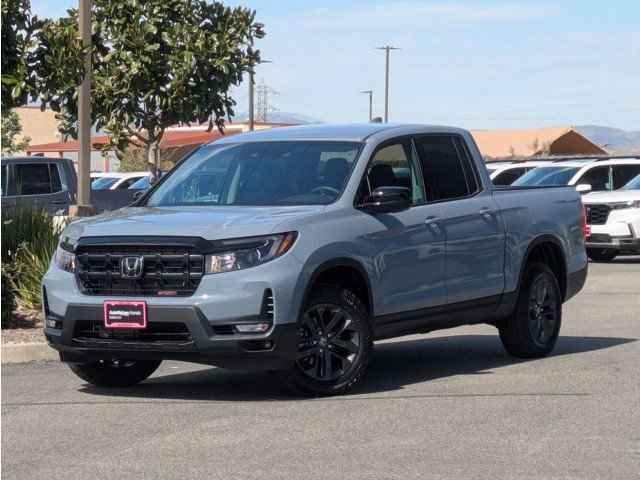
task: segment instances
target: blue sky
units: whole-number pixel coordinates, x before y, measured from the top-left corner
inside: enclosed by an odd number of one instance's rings
[[[342,122],[366,120],[368,115],[367,97],[358,92],[368,89],[374,89],[374,115],[383,114],[384,64],[383,53],[373,48],[387,43],[403,48],[391,54],[390,120],[394,121],[447,124],[470,128],[498,128],[593,124],[640,130],[640,1],[633,0],[486,1],[482,0],[434,1],[326,0],[319,2],[296,0],[234,0],[228,4],[249,6],[257,11],[258,20],[265,24],[267,35],[258,45],[264,58],[274,61],[258,67],[257,80],[263,80],[280,93],[273,101],[279,110],[304,114],[321,120]],[[68,7],[77,5],[77,0],[32,0],[33,11],[42,16],[61,16]],[[244,86],[234,91],[239,111],[246,111],[247,95]]]

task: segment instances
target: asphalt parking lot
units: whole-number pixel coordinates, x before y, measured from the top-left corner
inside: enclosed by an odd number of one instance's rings
[[[375,357],[366,381],[350,396],[313,400],[292,399],[266,374],[247,374],[177,363],[167,363],[145,383],[129,390],[107,391],[86,386],[60,363],[10,365],[2,367],[2,472],[5,479],[168,478],[270,479],[327,478],[374,479],[508,478],[519,479],[640,479],[640,326],[640,257],[627,257],[608,264],[591,264],[586,290],[566,305],[562,336],[551,358],[524,362],[507,357],[493,327],[477,326],[397,339],[376,345]]]

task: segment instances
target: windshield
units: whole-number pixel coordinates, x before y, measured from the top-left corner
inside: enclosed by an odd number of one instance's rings
[[[621,188],[624,190],[640,190],[640,175],[638,175],[630,181],[625,185]]]
[[[539,167],[530,171],[521,177],[512,184],[514,186],[564,186],[568,184],[571,179],[579,169],[576,167]]]
[[[245,205],[249,206],[327,204],[332,203],[340,196],[357,157],[361,144],[352,142],[306,141],[285,142],[255,142],[227,145],[210,145],[201,148],[177,167],[170,175],[149,197],[147,205],[154,206],[222,205]]]
[[[91,188],[95,190],[109,189],[115,182],[120,179],[117,177],[102,177],[92,181]]]

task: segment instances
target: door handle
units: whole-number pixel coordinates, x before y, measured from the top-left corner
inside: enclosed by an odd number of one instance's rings
[[[426,217],[424,222],[426,226],[427,225],[430,225],[437,226],[439,219],[438,217],[434,216],[428,216],[430,217]]]
[[[495,212],[494,211],[490,209],[485,207],[486,208],[482,208],[479,210],[479,214],[485,218],[485,219],[490,220],[492,219]]]

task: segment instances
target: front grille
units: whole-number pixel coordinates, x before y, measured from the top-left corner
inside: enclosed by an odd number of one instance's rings
[[[610,209],[609,205],[601,204],[590,204],[586,206],[587,216],[587,223],[590,225],[599,225],[606,224],[609,215]]]
[[[89,346],[110,348],[119,348],[126,347],[146,349],[155,349],[170,348],[187,349],[194,346],[194,342],[190,332],[184,323],[176,322],[150,322],[145,329],[106,329],[101,321],[90,321],[82,320],[76,321],[73,336],[74,343]]]
[[[204,273],[204,256],[189,246],[137,246],[79,245],[77,251],[77,260],[76,275],[83,292],[89,295],[158,296],[190,296],[195,292]],[[137,257],[143,259],[143,267],[138,278],[127,278],[122,272],[122,262],[125,257]]]

